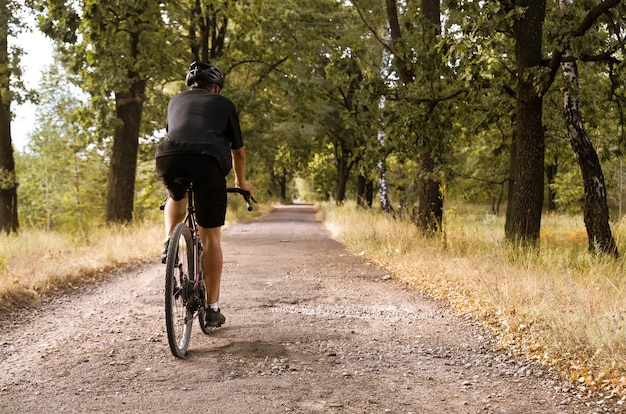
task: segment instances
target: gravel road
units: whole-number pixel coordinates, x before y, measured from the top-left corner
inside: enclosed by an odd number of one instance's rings
[[[352,255],[329,237],[322,224],[316,221],[311,205],[282,206],[261,220],[229,227],[224,232],[225,271],[220,304],[227,319],[225,326],[206,336],[195,326],[187,359],[175,359],[168,349],[163,308],[163,266],[158,261],[156,245],[154,264],[141,265],[109,275],[104,279],[0,320],[0,413],[146,413],[197,412],[232,413],[571,413],[608,412],[608,406],[579,400],[571,387],[556,380],[532,366],[517,363],[494,349],[493,339],[470,320],[458,318],[438,304],[392,280],[385,270]]]

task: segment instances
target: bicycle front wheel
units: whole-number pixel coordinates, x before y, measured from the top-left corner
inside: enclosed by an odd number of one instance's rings
[[[193,317],[193,312],[187,306],[188,300],[193,289],[192,275],[193,271],[193,248],[191,232],[188,226],[184,223],[180,223],[175,228],[170,238],[166,263],[165,298],[165,313],[168,342],[171,351],[176,358],[185,358],[190,340]]]

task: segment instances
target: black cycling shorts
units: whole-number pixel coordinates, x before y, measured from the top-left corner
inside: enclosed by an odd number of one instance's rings
[[[226,209],[227,205],[226,180],[216,159],[210,155],[192,154],[175,154],[156,158],[156,169],[172,198],[177,201],[183,199],[187,193],[185,187],[174,180],[178,178],[193,178],[195,182],[194,188],[197,223],[202,227],[209,228],[219,227],[225,224]]]

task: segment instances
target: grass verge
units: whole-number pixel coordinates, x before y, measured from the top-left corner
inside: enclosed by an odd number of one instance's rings
[[[164,232],[159,224],[152,222],[144,222],[129,226],[117,225],[103,227],[86,236],[76,236],[71,234],[30,230],[22,232],[17,235],[0,235],[0,312],[33,303],[41,297],[85,283],[110,270],[132,264],[157,259]]]
[[[459,215],[453,208],[446,212],[444,232],[435,238],[423,237],[408,220],[388,219],[376,211],[365,211],[349,205],[339,208],[329,205],[323,207],[322,214],[331,233],[351,250],[379,263],[391,271],[396,279],[424,292],[432,297],[445,300],[456,313],[472,316],[492,330],[502,348],[518,358],[529,359],[572,382],[581,394],[626,399],[626,296],[623,272],[625,260],[587,253],[586,233],[582,221],[563,216],[547,216],[542,224],[541,247],[533,249],[518,249],[504,242],[504,218],[468,211]],[[613,230],[618,242],[624,233],[623,224],[618,224]]]
[[[59,232],[48,232],[29,229],[12,235],[0,234],[0,313],[34,303],[41,298],[56,292],[63,291],[93,280],[114,269],[128,266],[139,263],[159,260],[164,234],[163,226],[160,220],[137,222],[130,225],[111,225],[102,227],[92,231],[86,236]],[[246,212],[242,201],[233,197],[228,212],[226,225],[261,215],[271,210],[271,204],[255,204],[252,213]]]

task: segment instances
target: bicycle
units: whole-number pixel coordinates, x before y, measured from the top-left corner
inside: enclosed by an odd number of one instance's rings
[[[166,256],[165,285],[165,309],[166,327],[169,347],[173,355],[178,358],[185,358],[190,341],[193,319],[197,317],[201,331],[205,334],[212,333],[212,327],[207,325],[205,319],[205,293],[204,274],[202,270],[202,247],[200,242],[198,226],[196,220],[194,198],[194,180],[189,178],[180,178],[175,180],[186,188],[188,199],[187,213],[185,219],[175,227],[170,237]],[[257,202],[247,191],[234,187],[227,187],[227,192],[241,194],[245,201],[249,212],[253,209],[250,201]],[[164,209],[165,203],[160,208]]]

